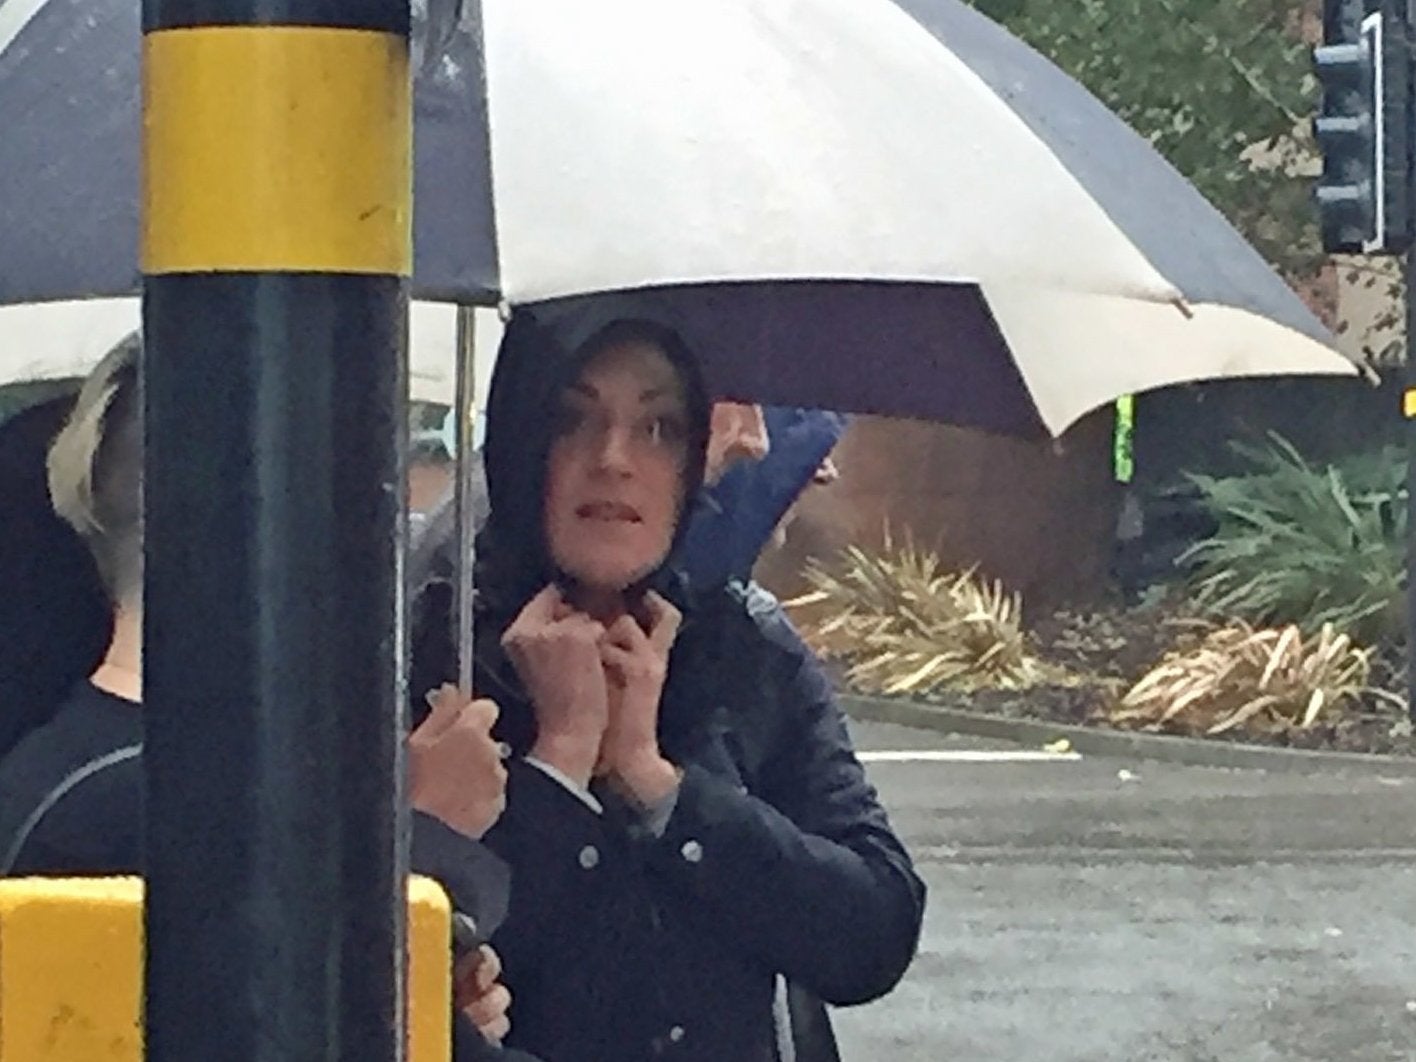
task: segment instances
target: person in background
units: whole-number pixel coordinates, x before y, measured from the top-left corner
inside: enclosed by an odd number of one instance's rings
[[[81,672],[53,710],[27,715],[35,723],[0,761],[0,873],[71,876],[140,874],[142,870],[142,454],[140,342],[134,335],[115,348],[92,373],[47,454],[48,492],[61,523],[51,528],[54,543],[76,535],[91,561],[107,605],[108,640],[95,667]],[[409,737],[409,789],[413,810],[413,866],[447,886],[457,908],[489,929],[499,918],[508,886],[505,866],[477,842],[504,806],[505,771],[490,732],[498,711],[493,702],[472,700],[445,686],[429,692],[429,718]],[[462,956],[457,973],[457,997],[463,1016],[482,1036],[459,1029],[457,1062],[504,1057],[490,1044],[506,1034],[509,994],[499,980],[499,960],[489,949]],[[53,648],[66,653],[74,646],[62,641]],[[5,608],[17,606],[11,594]]]
[[[709,593],[729,583],[737,584],[750,611],[798,637],[779,601],[751,577],[752,569],[769,541],[781,541],[802,493],[810,485],[830,485],[838,475],[829,455],[846,429],[848,418],[833,412],[785,407],[762,407],[720,402],[714,405],[707,451],[705,487],[696,500],[676,560],[690,587]],[[836,1055],[834,1036],[820,1001],[803,985],[791,982],[785,992],[793,1052],[801,1057],[831,1059]]]
[[[112,634],[112,619],[92,557],[73,531],[55,514],[49,502],[45,464],[49,446],[73,408],[74,394],[51,398],[13,415],[0,428],[0,737],[1,757],[25,734],[46,721],[69,690],[100,663]]]
[[[783,407],[744,407],[756,411],[756,419],[741,412],[720,415],[719,409],[736,403],[715,404],[705,477],[707,487],[694,508],[678,557],[691,586],[709,588],[733,580],[748,582],[759,555],[780,529],[800,494],[814,482],[831,482],[836,473],[828,458],[847,427],[847,418],[835,412]]]
[[[705,487],[712,489],[730,469],[745,463],[761,462],[771,452],[771,442],[764,407],[758,404],[719,399],[712,404],[703,479]]]
[[[599,314],[549,327],[527,310],[513,315],[499,356],[489,406],[485,464],[491,507],[477,550],[476,688],[503,706],[495,735],[512,746],[507,810],[485,839],[512,867],[511,910],[494,939],[514,998],[510,1042],[552,1062],[642,1062],[669,1056],[692,1062],[820,1062],[837,1057],[823,1006],[816,1004],[818,1036],[806,1047],[788,1005],[788,983],[841,1006],[877,998],[899,982],[917,947],[925,891],[853,752],[830,681],[778,611],[758,611],[742,587],[721,585],[690,594],[672,560],[706,467],[710,413],[697,362],[673,331],[652,321],[609,317],[614,303],[600,303]],[[456,661],[445,600],[420,610],[413,649],[426,685],[453,672]]]

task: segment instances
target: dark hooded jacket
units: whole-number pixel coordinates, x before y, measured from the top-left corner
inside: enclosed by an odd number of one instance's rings
[[[497,364],[489,407],[486,461],[492,515],[478,545],[477,689],[501,703],[500,734],[512,747],[507,811],[485,840],[512,866],[512,902],[507,920],[494,939],[513,995],[511,1042],[553,1062],[635,1062],[669,1056],[702,1062],[771,1062],[782,1057],[778,977],[833,1004],[861,1003],[885,994],[900,980],[916,949],[925,892],[855,756],[830,683],[771,598],[743,587],[720,588],[692,600],[669,562],[649,580],[686,614],[670,662],[659,721],[660,747],[685,772],[668,825],[656,836],[631,809],[591,783],[602,812],[523,758],[535,740],[534,710],[500,645],[501,636],[528,599],[557,575],[545,552],[541,513],[544,473],[559,393],[576,378],[602,317],[548,323],[520,310],[510,323]],[[426,689],[452,670],[444,601],[425,607],[415,650],[419,686]],[[685,378],[697,431],[687,487],[699,485],[709,408],[692,358],[669,336],[668,351]],[[813,1062],[836,1055],[822,1007],[794,1010],[798,1060]],[[808,1047],[799,1033],[814,1026]]]

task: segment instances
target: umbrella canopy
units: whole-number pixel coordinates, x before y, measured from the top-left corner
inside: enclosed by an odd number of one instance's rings
[[[692,334],[719,392],[763,401],[941,419],[1022,434],[1055,432],[1117,395],[1205,377],[1353,371],[1306,308],[1231,227],[1135,133],[1047,61],[958,0],[735,0],[707,6],[648,0],[487,0],[467,5],[454,32],[419,65],[415,97],[415,295],[445,301],[537,303],[644,288]],[[9,0],[0,9],[0,114],[0,304],[131,293],[138,283],[138,0]]]
[[[0,385],[85,376],[118,341],[141,326],[140,301],[133,297],[24,304],[0,308]],[[454,403],[458,351],[456,305],[415,300],[410,307],[409,364],[410,400],[450,406]],[[489,355],[478,359],[474,395],[478,409],[484,408],[502,323],[493,309],[479,310],[475,313],[477,349]]]

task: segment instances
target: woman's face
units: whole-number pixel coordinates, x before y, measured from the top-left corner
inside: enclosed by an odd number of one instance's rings
[[[630,342],[610,347],[589,361],[575,384],[563,393],[548,463],[544,516],[548,547],[557,566],[585,588],[621,591],[658,568],[668,554],[683,501],[683,485],[690,431],[683,384],[664,352],[652,343]]]

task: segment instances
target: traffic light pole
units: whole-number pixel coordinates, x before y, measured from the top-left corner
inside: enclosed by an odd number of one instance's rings
[[[1416,239],[1416,65],[1413,61],[1416,27],[1416,0],[1322,0],[1323,44],[1314,51],[1315,70],[1322,88],[1322,104],[1314,129],[1324,168],[1315,194],[1324,249],[1334,253],[1402,255],[1406,282],[1406,382],[1402,406],[1408,440],[1407,511],[1407,684],[1409,716],[1416,721]]]

